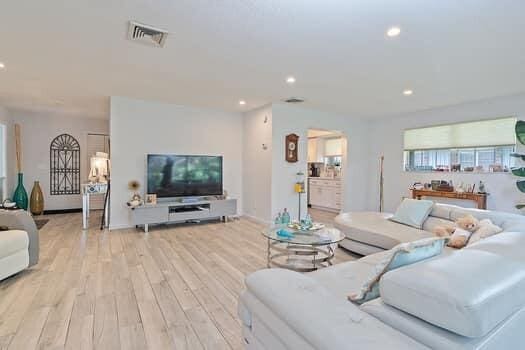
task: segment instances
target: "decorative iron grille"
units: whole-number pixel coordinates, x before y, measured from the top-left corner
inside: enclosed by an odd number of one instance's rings
[[[68,134],[63,134],[58,136],[51,142],[50,149],[50,177],[51,195],[67,195],[80,194],[80,146],[77,140],[72,136]]]

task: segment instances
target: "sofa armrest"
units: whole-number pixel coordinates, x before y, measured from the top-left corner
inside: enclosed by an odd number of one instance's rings
[[[39,237],[38,230],[34,221],[31,215],[27,211],[21,210],[8,211],[6,210],[0,210],[0,225],[6,226],[10,229],[22,230],[27,232],[29,240],[29,266],[37,264],[39,259]]]
[[[303,337],[312,347],[320,349],[385,349],[421,349],[425,347],[414,340],[402,334],[363,312],[356,306],[343,298],[336,296],[317,281],[306,275],[283,269],[267,269],[255,272],[246,278],[246,284],[248,291],[285,323],[296,333]]]

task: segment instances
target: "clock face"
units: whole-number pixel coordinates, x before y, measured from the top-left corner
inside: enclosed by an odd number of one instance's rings
[[[294,151],[296,147],[295,143],[291,142],[288,144],[288,148],[290,151]]]

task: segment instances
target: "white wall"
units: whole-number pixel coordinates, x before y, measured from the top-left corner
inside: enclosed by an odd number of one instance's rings
[[[272,172],[272,107],[270,105],[245,113],[243,117],[243,200],[244,205],[243,214],[250,217],[265,221],[271,221],[271,194]],[[264,143],[267,147],[266,149],[262,148]]]
[[[366,210],[368,181],[368,140],[367,136],[368,130],[367,124],[356,118],[303,108],[282,103],[272,105],[272,216],[274,216],[285,207],[289,210],[293,218],[297,218],[298,208],[298,195],[293,192],[293,185],[296,181],[296,173],[301,171],[307,174],[307,130],[312,128],[334,130],[342,132],[347,139],[347,148],[346,157],[343,157],[343,211]],[[285,159],[285,136],[291,133],[299,134],[299,161],[295,163],[288,163]],[[305,215],[307,204],[307,195],[302,195],[301,216]]]
[[[224,171],[223,177],[224,189],[233,197],[238,199],[238,212],[242,213],[242,134],[243,130],[242,115],[238,113],[232,113],[131,99],[122,97],[111,97],[110,127],[112,159],[111,228],[121,228],[131,226],[129,211],[125,203],[129,200],[131,195],[127,188],[127,183],[131,180],[139,180],[144,187],[146,180],[146,156],[149,153],[222,155]]]
[[[15,159],[14,138],[14,130],[11,116],[9,111],[5,107],[0,106],[0,124],[4,125],[5,129],[6,143],[6,149],[4,150],[6,159],[6,163],[5,165],[6,169],[5,174],[6,177],[4,182],[5,188],[2,189],[2,193],[0,193],[0,200],[11,197],[16,182],[15,178],[16,174],[16,163]]]
[[[480,180],[485,182],[490,195],[488,199],[488,208],[493,210],[510,211],[517,211],[514,207],[517,202],[525,200],[525,196],[518,191],[515,185],[516,177],[506,173],[475,174],[425,173],[403,172],[403,133],[404,129],[467,121],[471,121],[509,116],[516,116],[521,119],[525,119],[525,95],[519,95],[491,99],[442,108],[410,113],[405,115],[388,117],[373,121],[370,126],[371,131],[370,138],[370,157],[371,161],[369,171],[371,175],[370,192],[368,204],[369,209],[378,209],[378,158],[383,153],[385,157],[385,207],[387,211],[394,211],[403,196],[410,196],[408,189],[413,182],[429,182],[433,179],[452,180],[456,185],[462,182],[469,183],[479,183]],[[474,202],[462,202],[454,201],[450,203],[466,206],[474,206]]]
[[[64,133],[69,134],[76,138],[80,145],[80,160],[81,182],[87,182],[89,167],[87,160],[87,133],[109,133],[109,121],[100,119],[84,118],[69,115],[50,112],[31,112],[10,110],[13,123],[19,123],[21,127],[22,151],[22,164],[24,176],[24,184],[29,196],[35,180],[39,181],[44,194],[45,210],[73,209],[82,207],[81,195],[50,195],[50,165],[49,150],[50,144],[55,137]],[[16,178],[13,177],[11,187],[16,186]],[[12,126],[9,132],[15,134]],[[12,167],[16,167],[14,161]],[[14,147],[12,151],[14,155]]]

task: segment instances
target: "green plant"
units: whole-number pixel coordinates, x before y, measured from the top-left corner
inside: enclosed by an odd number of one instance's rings
[[[517,121],[515,128],[516,137],[519,142],[523,145],[525,145],[525,121]],[[513,175],[520,177],[525,178],[525,167],[517,167],[512,169]],[[518,180],[516,184],[517,188],[523,193],[525,193],[525,180]],[[525,154],[513,153],[512,156],[520,159],[525,162]],[[518,209],[525,209],[525,204],[519,204],[515,206]]]

